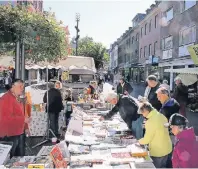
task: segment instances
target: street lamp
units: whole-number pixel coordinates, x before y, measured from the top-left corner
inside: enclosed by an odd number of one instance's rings
[[[79,27],[78,29],[78,24],[80,20],[80,14],[78,13],[76,13],[76,19],[77,25],[75,26],[76,32],[76,39],[75,37],[76,45],[76,56],[78,56],[78,40],[80,36],[78,33],[80,32]]]

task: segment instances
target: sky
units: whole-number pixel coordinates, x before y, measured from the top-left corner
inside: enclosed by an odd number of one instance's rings
[[[154,0],[136,0],[124,1],[126,0],[114,1],[110,0],[108,1],[102,0],[98,1],[90,0],[83,1],[69,0],[61,1],[57,0],[55,1],[44,0],[44,10],[48,10],[51,8],[52,12],[55,12],[57,19],[63,21],[64,25],[68,25],[70,33],[70,38],[76,36],[76,32],[75,27],[76,23],[75,19],[76,13],[80,13],[80,20],[79,25],[80,33],[80,37],[88,36],[93,37],[94,41],[103,43],[105,47],[109,48],[111,44],[119,38],[132,24],[132,20],[134,16],[138,13],[145,13],[146,9],[148,9],[153,2],[154,4]]]

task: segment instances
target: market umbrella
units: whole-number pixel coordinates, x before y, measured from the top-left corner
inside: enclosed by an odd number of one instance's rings
[[[191,74],[180,74],[176,77],[179,77],[184,85],[188,86],[193,84],[198,80],[197,75]]]

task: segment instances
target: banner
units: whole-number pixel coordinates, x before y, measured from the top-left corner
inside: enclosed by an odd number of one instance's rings
[[[188,46],[188,50],[195,65],[198,65],[198,44],[196,45]]]

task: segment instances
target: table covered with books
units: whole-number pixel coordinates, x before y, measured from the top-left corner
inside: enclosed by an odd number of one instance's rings
[[[83,169],[94,168],[105,168],[110,169],[123,168],[127,169],[134,168],[155,168],[149,155],[149,153],[145,147],[138,145],[136,140],[128,129],[125,123],[121,119],[119,115],[115,115],[111,120],[107,121],[100,121],[99,119],[101,115],[107,113],[107,111],[101,111],[97,109],[85,110],[77,106],[74,106],[72,116],[65,135],[65,140],[61,141],[60,143],[53,146],[44,146],[36,156],[32,157],[16,157],[12,159],[14,161],[8,160],[5,164],[4,162],[4,167],[18,167],[22,165],[25,168],[36,168],[34,167],[41,168],[62,168],[75,169],[79,168]]]

